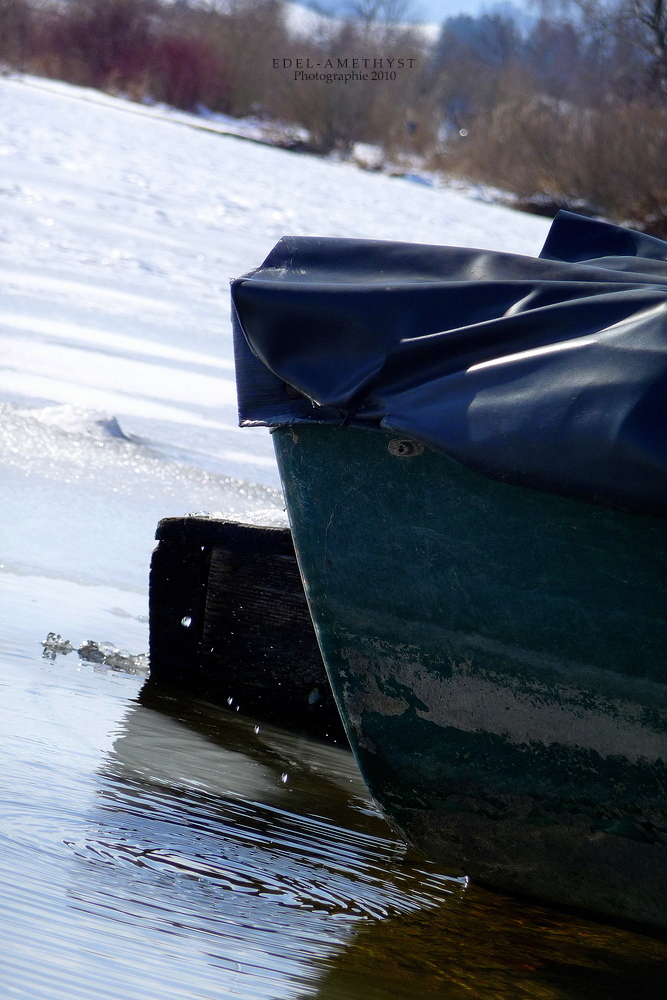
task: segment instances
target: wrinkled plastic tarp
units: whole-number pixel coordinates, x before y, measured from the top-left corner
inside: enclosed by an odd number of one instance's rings
[[[232,283],[240,424],[276,425],[313,421],[381,428],[414,438],[489,477],[515,484],[644,513],[667,515],[667,242],[629,230],[563,212],[556,217],[539,258],[482,250],[351,239],[284,237],[258,269]]]

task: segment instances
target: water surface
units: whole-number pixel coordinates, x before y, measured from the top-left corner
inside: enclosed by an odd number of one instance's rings
[[[77,642],[108,639],[137,653],[146,649],[145,596],[137,593],[0,571],[0,594],[7,624],[0,646],[0,730],[3,752],[0,828],[0,975],[6,1000],[205,1000],[230,997],[395,1000],[424,996],[463,1000],[627,1000],[663,1000],[667,994],[667,945],[648,936],[519,902],[464,884],[408,851],[373,808],[349,754],[197,702],[142,696],[143,678],[79,660],[76,654],[43,659],[40,642],[53,629]]]

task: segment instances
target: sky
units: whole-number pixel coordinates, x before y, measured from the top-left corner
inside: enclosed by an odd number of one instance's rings
[[[501,7],[505,8],[516,7],[518,11],[525,13],[529,8],[529,1],[516,3],[505,0],[501,3],[497,3],[492,0],[406,0],[408,20],[424,23],[441,23],[449,17],[463,13],[478,16],[481,12]],[[349,9],[350,0],[295,0],[309,6],[327,12],[345,14]]]

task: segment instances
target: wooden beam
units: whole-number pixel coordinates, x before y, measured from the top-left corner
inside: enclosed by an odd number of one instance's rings
[[[319,652],[288,528],[262,527],[195,515],[165,518],[158,525],[150,575],[150,687],[182,690],[221,706],[344,746],[347,742]]]

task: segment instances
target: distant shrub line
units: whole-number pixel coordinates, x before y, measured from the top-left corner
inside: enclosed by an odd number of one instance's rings
[[[223,110],[228,107],[231,84],[223,56],[207,38],[202,24],[188,24],[177,3],[169,9],[151,0],[71,0],[66,4],[36,4],[30,0],[0,0],[0,58],[9,66],[78,84],[126,94],[136,99],[149,97],[190,111],[200,104],[210,104]]]
[[[359,16],[308,39],[295,40],[286,29],[278,0],[232,0],[223,8],[213,3],[149,0],[0,0],[0,62],[9,67],[191,111],[201,106],[235,116],[253,115],[304,127],[310,137],[294,147],[324,154],[337,150],[348,156],[357,142],[378,145],[386,160],[407,165],[419,157],[426,167],[502,189],[520,206],[546,214],[565,204],[667,237],[667,7],[662,0],[573,0],[577,16],[567,19],[544,16],[522,30],[513,18],[494,14],[450,18],[443,26],[438,44],[428,50],[419,33],[377,21],[378,0],[356,0]],[[297,80],[280,66],[298,61],[310,67],[390,60],[402,70],[377,80],[328,81],[322,71],[315,80]]]

